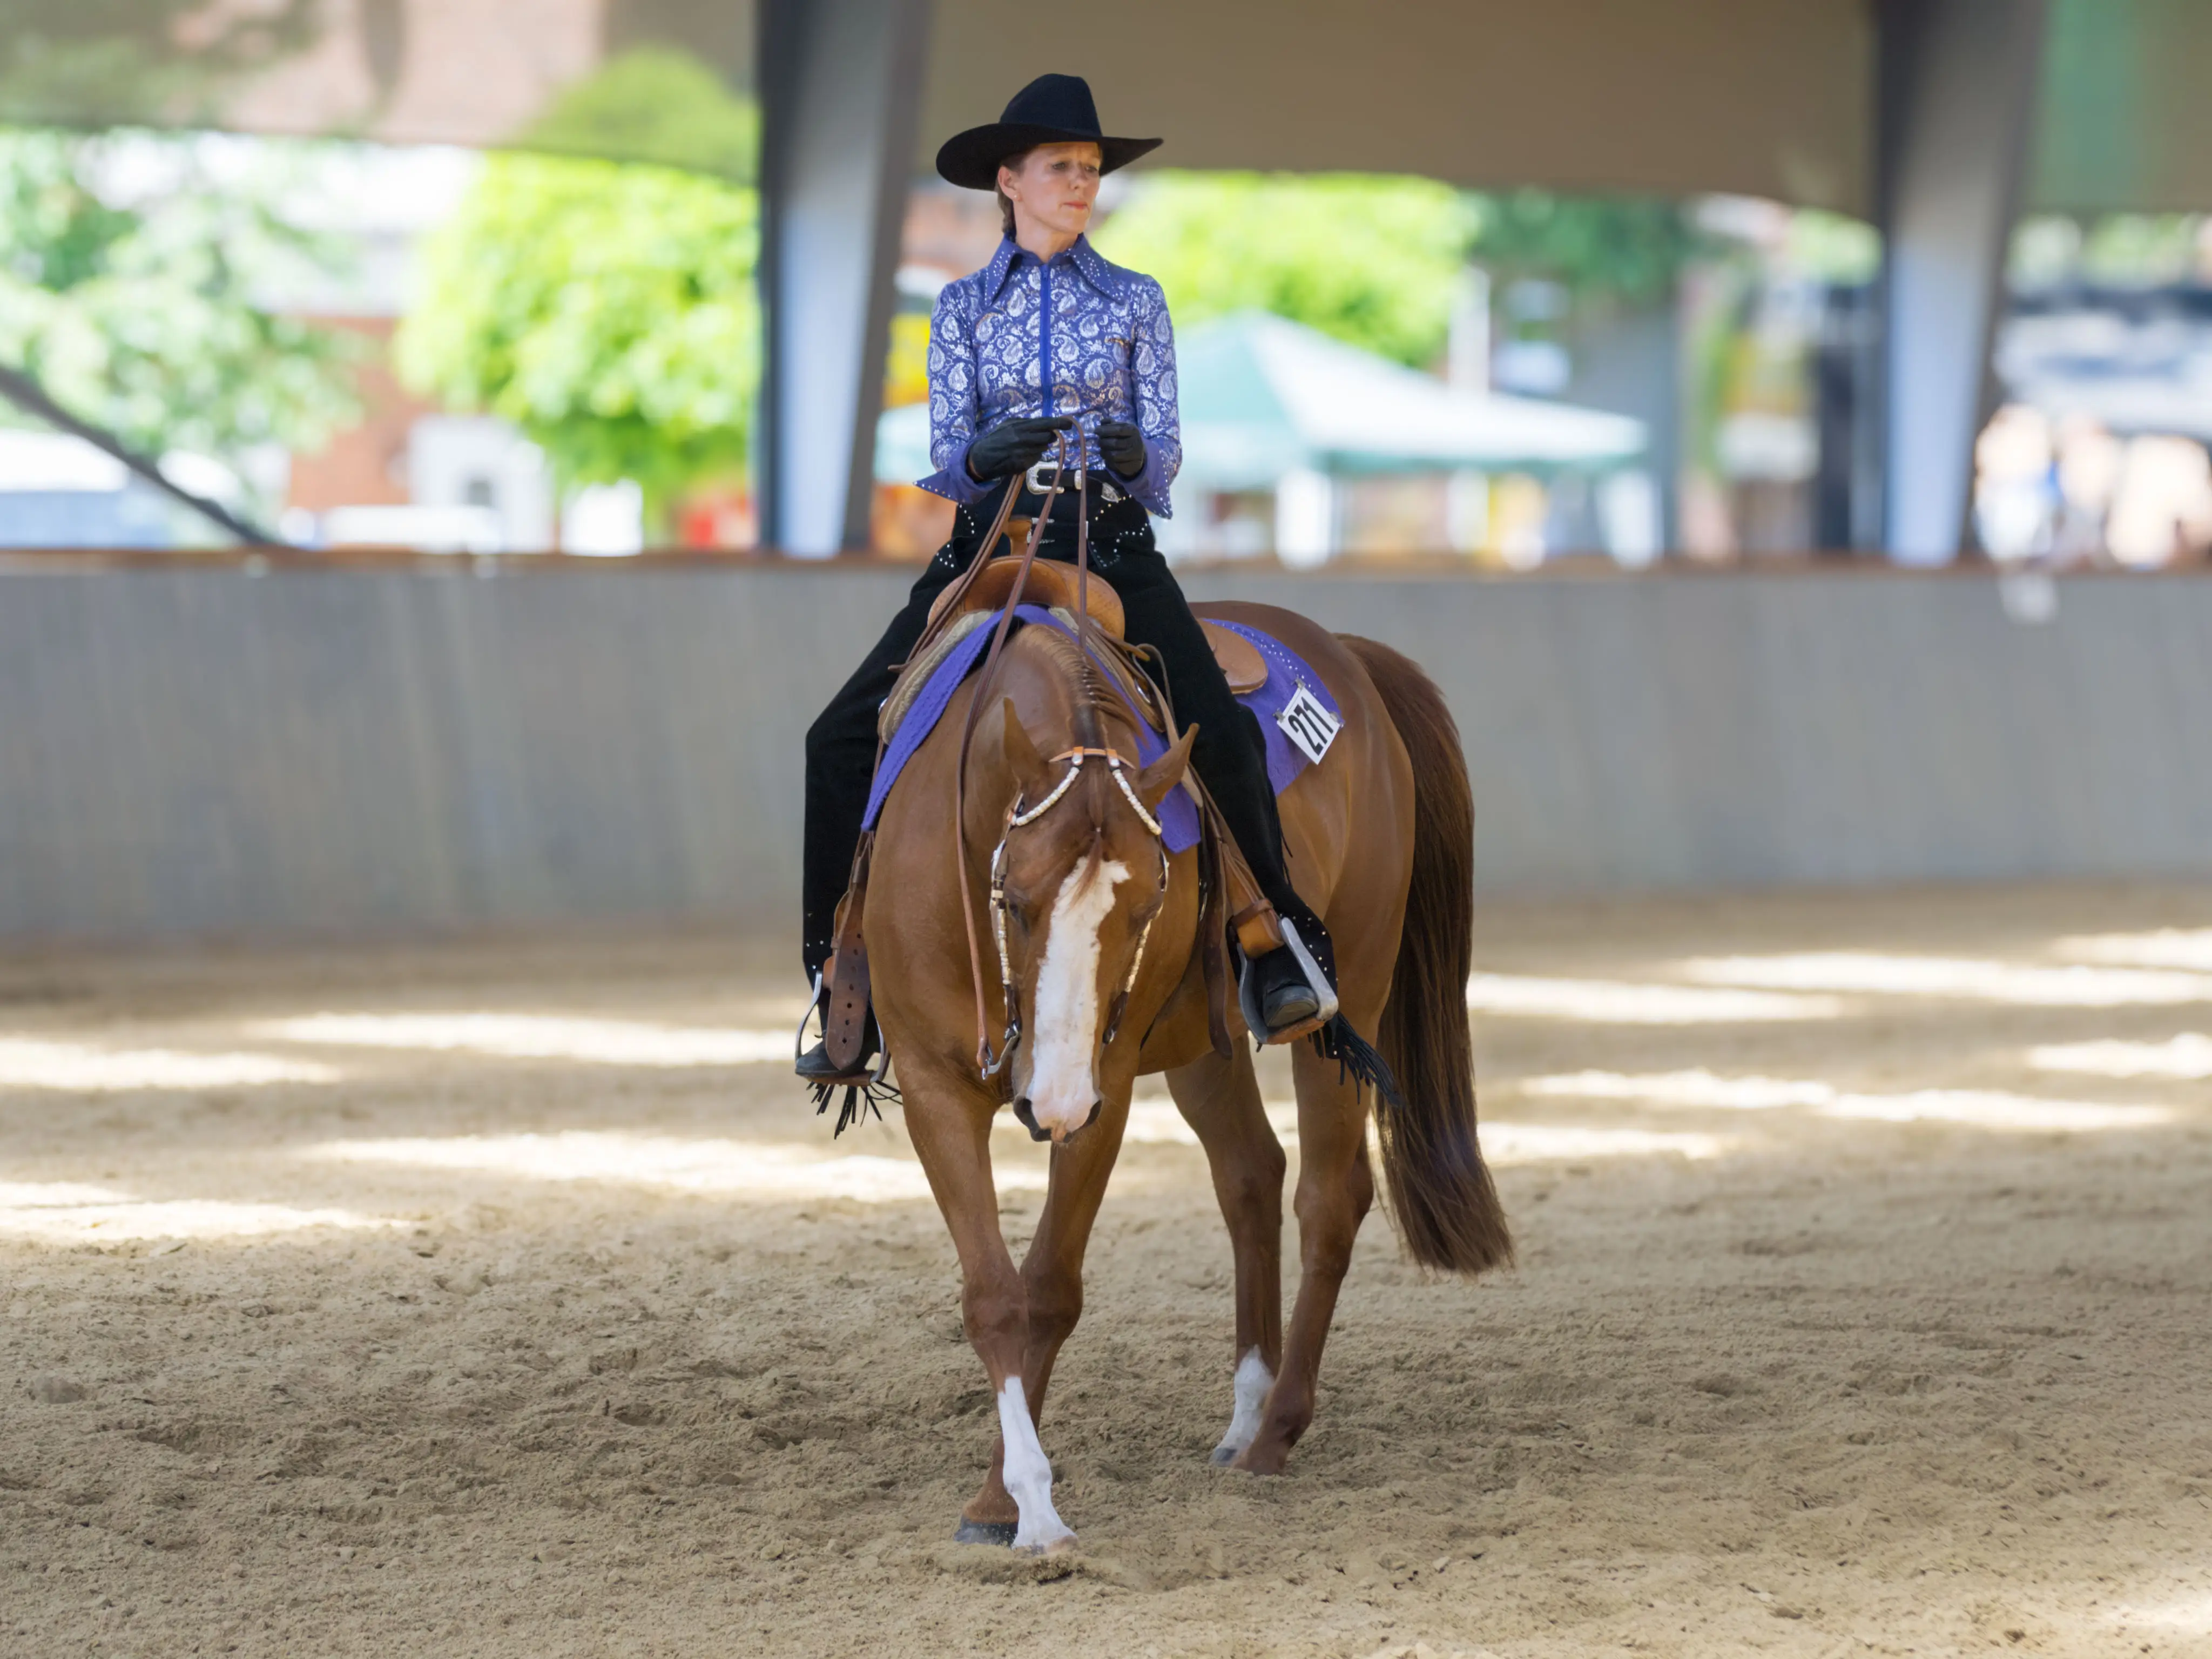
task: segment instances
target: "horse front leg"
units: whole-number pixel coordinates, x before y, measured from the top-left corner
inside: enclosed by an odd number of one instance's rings
[[[1374,1186],[1365,1139],[1366,1105],[1350,1080],[1340,1081],[1337,1062],[1322,1060],[1302,1042],[1294,1050],[1292,1063],[1298,1101],[1300,1167],[1293,1206],[1299,1223],[1303,1275],[1285,1346],[1282,1368],[1270,1391],[1257,1433],[1236,1461],[1235,1468],[1261,1474],[1279,1474],[1291,1449],[1311,1421],[1322,1354],[1359,1226],[1372,1202]]]
[[[1032,1425],[1041,1425],[1047,1391],[1059,1351],[1079,1320],[1083,1304],[1082,1267],[1088,1242],[1122,1139],[1128,1106],[1126,1099],[1105,1102],[1096,1121],[1053,1150],[1047,1198],[1020,1273],[1028,1314],[1021,1376]],[[963,1530],[978,1541],[994,1541],[1018,1509],[1018,1493],[1011,1490],[1006,1468],[1007,1438],[1002,1432],[989,1474],[963,1512]]]
[[[1052,1505],[1052,1470],[1037,1437],[1024,1363],[1030,1346],[1030,1299],[1023,1275],[1016,1269],[1000,1230],[988,1141],[997,1103],[963,1078],[932,1078],[916,1069],[902,1077],[908,1133],[952,1237],[963,1271],[963,1326],[990,1380],[1001,1434],[985,1487],[963,1511],[956,1537],[959,1541],[1002,1543],[1037,1553],[1073,1545],[1075,1537]]]
[[[1212,1053],[1167,1073],[1168,1085],[1182,1115],[1195,1132],[1207,1156],[1216,1197],[1231,1239],[1235,1277],[1231,1420],[1211,1456],[1215,1463],[1229,1464],[1251,1444],[1261,1426],[1261,1413],[1281,1361],[1280,1242],[1285,1154],[1267,1118],[1249,1050],[1239,1042],[1227,1059]]]

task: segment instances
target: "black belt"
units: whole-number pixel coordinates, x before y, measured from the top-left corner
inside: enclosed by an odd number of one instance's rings
[[[1079,510],[1085,511],[1095,523],[1101,516],[1119,510],[1143,510],[1124,488],[1100,482],[1097,474],[1092,473],[1090,489],[1079,496],[1071,480],[1052,500],[1050,522],[1072,524]],[[1014,516],[1033,519],[1043,513],[1050,490],[1032,490],[1024,478],[1000,488],[1012,488],[1016,495],[1012,510]],[[978,530],[987,526],[996,514],[1002,496],[997,489],[969,509],[979,518]]]

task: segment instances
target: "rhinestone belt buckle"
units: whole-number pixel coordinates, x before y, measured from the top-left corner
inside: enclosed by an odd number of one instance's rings
[[[1041,461],[1030,468],[1024,477],[1024,484],[1029,493],[1042,498],[1049,489],[1048,470],[1058,465],[1052,461]],[[1098,488],[1100,497],[1106,505],[1117,504],[1127,498],[1125,492],[1109,481],[1102,480]],[[1082,468],[1074,471],[1074,488],[1082,489],[1085,475]],[[1048,474],[1042,478],[1039,474]]]
[[[1052,477],[1062,470],[1056,458],[1040,460],[1030,466],[1024,476],[1029,492],[1040,496],[1046,495],[1050,488]],[[1085,469],[1079,465],[1072,470],[1073,487],[1079,490],[1083,486],[1085,476]]]

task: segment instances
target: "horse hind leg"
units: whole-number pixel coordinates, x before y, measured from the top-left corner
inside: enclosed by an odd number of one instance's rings
[[[1281,1360],[1280,1255],[1281,1202],[1286,1159],[1267,1117],[1249,1052],[1238,1043],[1228,1059],[1212,1054],[1166,1074],[1170,1093],[1206,1152],[1217,1198],[1232,1243],[1235,1267],[1235,1341],[1231,1380],[1232,1409],[1229,1426],[1211,1455],[1217,1464],[1230,1464],[1251,1444],[1261,1426],[1261,1412]]]
[[[1302,1043],[1292,1055],[1299,1104],[1300,1168],[1294,1205],[1299,1225],[1303,1275],[1279,1367],[1255,1433],[1233,1466],[1252,1473],[1278,1474],[1312,1419],[1321,1358],[1358,1229],[1372,1202],[1375,1184],[1365,1144],[1365,1105],[1351,1080],[1340,1080],[1336,1061],[1323,1060]]]

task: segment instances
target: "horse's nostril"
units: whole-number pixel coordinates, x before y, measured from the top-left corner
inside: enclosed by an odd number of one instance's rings
[[[1034,1141],[1042,1142],[1050,1139],[1050,1132],[1036,1123],[1030,1099],[1024,1096],[1018,1098],[1013,1103],[1013,1111],[1018,1121],[1025,1127]]]
[[[1096,1121],[1103,1108],[1103,1097],[1095,1100],[1090,1113],[1085,1121],[1084,1127],[1087,1128]]]

